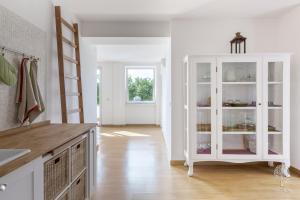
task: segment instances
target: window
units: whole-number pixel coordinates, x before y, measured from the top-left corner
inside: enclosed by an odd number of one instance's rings
[[[155,72],[155,68],[153,67],[127,67],[126,70],[126,77],[127,95],[127,99],[129,103],[154,103],[155,101]]]

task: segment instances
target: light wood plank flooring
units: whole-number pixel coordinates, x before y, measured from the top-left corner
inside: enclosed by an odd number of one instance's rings
[[[160,129],[156,127],[147,126],[143,127],[136,126],[116,127],[101,128],[100,143],[100,151],[98,157],[98,173],[97,190],[93,200],[286,200],[291,199],[296,200],[300,200],[300,179],[294,176],[288,180],[284,188],[280,187],[280,178],[276,177],[272,174],[272,169],[264,166],[244,166],[240,165],[232,166],[195,166],[195,176],[191,178],[187,176],[187,169],[182,166],[171,167],[168,160],[165,146]]]

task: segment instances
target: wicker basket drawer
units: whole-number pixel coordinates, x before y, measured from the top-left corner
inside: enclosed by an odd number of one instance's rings
[[[71,199],[74,200],[85,200],[86,194],[86,173],[85,171],[82,175],[75,180],[71,187]]]
[[[78,176],[86,166],[86,147],[87,143],[86,139],[84,139],[71,147],[71,160],[72,164],[71,165],[71,174],[72,180]]]
[[[71,196],[69,188],[67,191],[62,194],[62,196],[60,196],[58,200],[71,200],[71,199],[70,195]]]
[[[55,199],[60,192],[61,192],[68,186],[69,182],[69,152],[70,151],[66,150],[44,163],[44,188],[45,200],[51,200]]]

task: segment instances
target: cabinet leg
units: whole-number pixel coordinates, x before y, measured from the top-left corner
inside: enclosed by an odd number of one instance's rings
[[[184,167],[188,167],[187,161],[184,162]]]
[[[268,164],[269,167],[274,167],[274,162],[273,161],[269,161]]]
[[[193,163],[189,163],[188,176],[191,176],[189,177],[193,176]]]
[[[288,162],[286,163],[282,163],[282,174],[286,177],[290,177],[291,176],[289,171],[290,165],[290,163]]]

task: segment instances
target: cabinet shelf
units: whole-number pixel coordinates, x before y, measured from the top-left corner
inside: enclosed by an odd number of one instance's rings
[[[283,133],[279,131],[269,131],[268,134],[273,135],[281,135]]]
[[[274,107],[270,106],[272,107],[268,107],[268,109],[273,110],[281,110],[282,108],[282,106],[274,106],[276,107],[272,106]]]
[[[229,132],[228,130],[228,132],[224,131],[221,133],[228,135],[252,135],[256,134],[256,132],[250,131],[233,131]]]
[[[197,85],[210,85],[212,83],[210,82],[197,82]]]
[[[253,106],[249,106],[247,107],[223,107],[223,110],[252,110],[257,108]]]
[[[201,135],[205,134],[203,135],[207,134],[205,135],[210,135],[212,133],[208,131],[208,132],[203,131],[199,131],[196,133]]]
[[[198,105],[197,110],[210,110],[212,108],[210,107],[199,107]]]
[[[223,85],[254,85],[257,83],[255,82],[222,82]]]
[[[253,155],[256,153],[249,151],[251,150],[245,149],[223,149],[223,154],[227,154],[228,156],[228,154],[235,155]]]
[[[283,83],[280,81],[271,81],[267,83],[270,85],[281,85]]]

